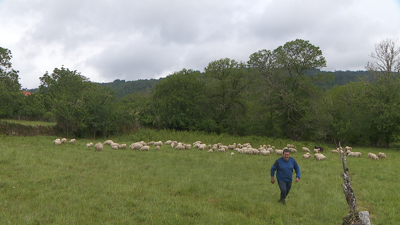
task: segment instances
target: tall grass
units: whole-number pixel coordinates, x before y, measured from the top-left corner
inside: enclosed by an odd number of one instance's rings
[[[56,122],[52,122],[38,121],[19,120],[7,119],[2,119],[0,120],[9,123],[15,123],[23,125],[34,126],[38,125],[45,126],[55,126],[56,124]]]
[[[1,151],[0,164],[0,224],[25,224],[341,224],[342,218],[349,212],[341,186],[342,165],[338,155],[326,152],[328,159],[320,162],[302,159],[302,153],[292,154],[300,166],[302,175],[299,183],[294,183],[285,206],[277,203],[280,193],[278,186],[270,183],[270,168],[278,157],[274,155],[270,156],[235,154],[217,152],[209,153],[195,149],[180,151],[164,145],[159,152],[153,148],[148,152],[129,150],[112,150],[110,146],[105,146],[103,152],[94,152],[94,148],[86,148],[86,142],[105,141],[82,139],[76,144],[53,145],[54,137],[41,136],[33,137],[12,137],[0,136]],[[379,149],[360,148],[353,150],[363,152],[363,158],[347,158],[354,191],[360,208],[370,211],[373,224],[396,224],[400,219],[396,208],[400,198],[397,192],[400,186],[396,179],[398,172],[397,162],[399,153],[394,150],[386,150],[387,160],[372,161],[366,156],[369,151],[378,153]],[[136,135],[111,137],[116,142],[129,144],[136,141],[166,140],[170,139],[190,143],[199,140],[209,144],[220,142],[225,144],[250,142],[255,146],[262,144],[271,144],[280,147],[287,144],[284,140],[275,140],[256,137],[234,137],[226,135],[210,135],[196,132],[140,131]],[[308,147],[312,147],[315,143],[309,143]]]

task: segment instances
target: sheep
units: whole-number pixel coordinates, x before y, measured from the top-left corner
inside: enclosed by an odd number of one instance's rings
[[[331,151],[333,152],[331,153],[339,153],[339,151],[335,149]]]
[[[309,159],[311,156],[311,154],[307,152],[307,153],[303,155],[303,159]]]
[[[386,158],[388,157],[384,154],[386,153],[380,152],[378,154],[379,159],[380,158]]]
[[[227,150],[224,148],[220,148],[216,150],[220,152],[225,152]]]
[[[61,141],[61,143],[67,143],[67,139],[66,138],[62,138]]]
[[[293,148],[289,148],[290,152],[293,153],[297,153],[297,149]]]
[[[138,150],[145,151],[150,151],[150,146],[143,146]]]
[[[119,144],[117,143],[112,143],[111,146],[112,149],[116,149],[116,151],[119,147]]]
[[[163,144],[162,141],[157,141],[159,142],[154,142],[154,146],[160,146],[160,148]]]
[[[178,145],[177,143],[177,147],[176,145],[175,149],[180,150],[185,150],[185,145],[183,143],[179,143]]]
[[[316,148],[312,151],[315,153],[319,153],[319,149]]]
[[[235,155],[234,154],[234,152],[231,152],[231,156]]]
[[[72,139],[68,142],[71,143],[76,144],[77,140],[76,142],[76,139]]]
[[[155,149],[156,150],[160,150],[160,146],[157,145]]]
[[[292,144],[287,144],[287,147],[290,148],[294,148],[296,147]]]
[[[132,143],[129,147],[133,150],[139,150],[143,145],[140,143]]]
[[[274,151],[277,153],[275,154],[279,155],[283,155],[283,150],[280,150],[278,149]]]
[[[220,145],[219,149],[220,148],[224,148],[226,152],[228,150],[229,150],[228,146],[224,145]]]
[[[189,144],[185,145],[185,149],[188,150],[192,149],[191,148],[191,146],[192,145]]]
[[[93,143],[91,142],[89,143],[88,144],[87,142],[86,147],[92,147],[93,145]]]
[[[168,140],[163,144],[167,145],[171,145],[172,141],[173,140]]]
[[[57,146],[61,145],[61,140],[57,139],[52,142]]]
[[[379,157],[372,153],[371,158],[371,159],[375,160],[379,160]]]
[[[372,152],[368,153],[368,158],[371,158],[374,153],[370,153]]]
[[[61,140],[60,139],[56,139],[52,142],[55,143],[57,141],[61,142]]]
[[[267,147],[267,152],[268,150],[271,154],[274,153],[274,149],[269,147],[268,149]]]
[[[213,152],[213,149],[210,149],[206,152],[211,153]]]
[[[99,151],[103,150],[103,144],[100,142],[98,142],[95,146],[95,151]]]
[[[325,155],[318,153],[314,155],[314,158],[318,161],[323,160],[327,158]]]
[[[319,150],[319,152],[323,152],[324,148],[322,147],[314,146],[316,147],[314,148]]]
[[[351,152],[347,155],[350,157],[361,157],[361,152]]]
[[[304,148],[303,146],[302,151],[309,152],[310,152],[309,148],[305,147]]]
[[[107,140],[102,144],[105,145],[110,145],[114,142],[111,140]]]
[[[209,147],[205,144],[199,144],[201,145],[197,148],[200,150],[206,150],[207,147]]]
[[[230,150],[234,150],[236,147],[236,143],[235,143],[231,145],[228,145],[228,149]]]
[[[352,150],[352,147],[346,146],[345,148],[346,152],[348,150]]]
[[[262,151],[260,151],[261,156],[262,155],[269,156],[270,154],[270,152],[266,150]]]
[[[125,144],[121,144],[117,147],[120,149],[126,149],[127,147],[127,145]]]

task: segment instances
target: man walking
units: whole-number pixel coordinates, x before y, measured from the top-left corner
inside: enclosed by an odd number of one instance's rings
[[[281,204],[286,204],[285,200],[291,188],[292,182],[293,170],[295,170],[296,174],[296,182],[298,182],[300,178],[300,169],[297,163],[294,158],[290,157],[290,150],[288,149],[284,149],[283,152],[283,157],[277,159],[271,168],[271,183],[273,184],[275,183],[274,176],[276,170],[276,174],[278,182],[279,187],[281,191],[281,194],[279,202],[283,203]]]

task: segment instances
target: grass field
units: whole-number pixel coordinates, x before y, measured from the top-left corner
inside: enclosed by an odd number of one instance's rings
[[[270,184],[270,168],[278,156],[274,155],[269,156],[238,154],[230,157],[230,151],[209,153],[195,149],[180,151],[164,145],[158,152],[153,148],[148,152],[127,149],[123,150],[114,150],[109,146],[105,146],[103,152],[94,152],[94,148],[86,148],[86,142],[104,142],[105,139],[98,140],[78,139],[77,144],[65,144],[55,147],[52,142],[56,137],[45,136],[27,137],[0,136],[0,224],[256,224],[342,224],[342,219],[348,212],[348,207],[341,187],[342,181],[341,177],[342,167],[339,156],[326,149],[327,161],[302,160],[302,152],[290,155],[298,161],[302,175],[299,183],[294,183],[285,206],[278,203],[280,192],[277,184]],[[400,153],[394,149],[353,148],[353,151],[359,151],[363,154],[362,158],[347,158],[354,191],[360,209],[370,211],[372,224],[399,224],[400,214],[397,208],[400,197],[398,191],[400,187],[398,162]],[[226,144],[250,142],[255,146],[262,144],[272,144],[279,148],[287,144],[284,140],[273,140],[256,137],[235,137],[220,135],[207,135],[199,133],[142,131],[133,136],[113,137],[114,142],[130,144],[137,141],[165,140],[169,139],[191,143],[197,140],[212,144],[219,142]],[[388,160],[373,161],[367,158],[367,152],[377,152],[385,150]],[[314,143],[293,143],[300,148],[305,144],[311,149]]]
[[[30,125],[34,126],[38,125],[45,126],[55,126],[56,124],[56,122],[52,122],[36,121],[21,120],[5,119],[1,119],[1,121],[4,121],[10,123],[17,123],[23,125]]]

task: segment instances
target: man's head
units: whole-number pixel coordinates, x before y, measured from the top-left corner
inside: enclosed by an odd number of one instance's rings
[[[290,150],[288,149],[284,149],[283,152],[283,157],[285,161],[288,161],[290,156]]]

